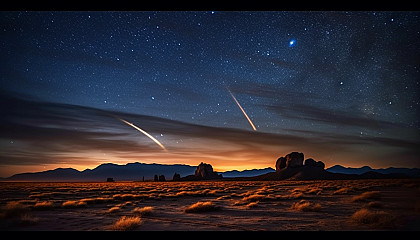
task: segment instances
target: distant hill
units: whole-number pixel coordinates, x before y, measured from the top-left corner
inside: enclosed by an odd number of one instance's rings
[[[42,181],[65,182],[69,181],[73,182],[82,181],[80,182],[91,181],[106,181],[107,178],[112,178],[116,181],[142,181],[144,176],[144,180],[153,180],[155,175],[164,175],[167,180],[172,180],[175,173],[179,174],[182,177],[190,175],[193,175],[197,167],[188,165],[178,164],[149,164],[135,162],[137,163],[129,163],[125,165],[119,165],[111,163],[102,164],[93,169],[88,169],[81,171],[71,168],[60,168],[40,172],[16,174],[10,177],[4,178],[0,178],[0,181]],[[270,172],[275,170],[271,168],[266,168],[264,169],[258,169],[239,171],[236,170],[224,172],[217,172],[218,174],[222,174],[223,177],[251,177]]]
[[[333,173],[350,174],[355,174],[360,175],[365,174],[365,175],[370,172],[382,174],[391,174],[404,175],[408,177],[420,177],[420,169],[418,168],[397,168],[391,167],[383,169],[373,169],[369,166],[365,166],[358,168],[344,167],[340,165],[336,165],[334,166],[326,169],[326,171]]]
[[[275,169],[268,167],[267,168],[261,169],[243,170],[244,171],[233,170],[231,171],[221,172],[224,178],[228,178],[245,177],[252,177],[268,173],[273,172],[275,172]]]
[[[106,181],[107,178],[112,178],[116,181],[140,181],[144,179],[147,180],[153,180],[155,175],[165,175],[166,179],[171,179],[176,172],[182,176],[190,175],[194,173],[196,167],[187,165],[177,164],[170,165],[160,164],[148,164],[135,162],[137,163],[129,163],[125,165],[120,165],[109,163],[102,164],[93,169],[88,169],[80,171],[70,168],[58,168],[53,170],[31,173],[26,173],[16,174],[10,177],[2,179],[5,181],[52,181],[56,182],[71,181]]]
[[[23,181],[40,182],[44,181],[57,182],[78,182],[97,181],[102,182],[107,180],[107,178],[112,178],[116,181],[134,181],[153,180],[155,175],[164,175],[167,180],[172,180],[175,173],[179,174],[181,179],[188,180],[190,176],[195,174],[197,167],[188,165],[178,164],[151,164],[135,162],[121,165],[110,163],[102,164],[93,169],[88,169],[81,171],[71,168],[60,168],[40,172],[16,174],[7,178],[0,178],[0,181]],[[214,172],[222,175],[223,179],[228,180],[288,180],[341,179],[367,179],[396,178],[413,177],[420,178],[420,169],[416,168],[399,168],[373,169],[368,166],[357,168],[345,167],[338,165],[325,169],[322,167],[303,165],[300,167],[287,167],[275,170],[269,167],[262,169],[256,169],[239,171],[235,170],[223,172]]]

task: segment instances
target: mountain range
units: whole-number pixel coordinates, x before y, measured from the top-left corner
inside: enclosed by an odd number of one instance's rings
[[[0,181],[58,181],[62,182],[69,181],[104,181],[108,178],[112,178],[116,181],[132,181],[153,180],[155,175],[164,175],[167,180],[172,180],[175,173],[179,174],[182,177],[190,175],[193,175],[197,167],[188,165],[178,164],[158,164],[154,163],[150,164],[136,162],[123,165],[119,165],[111,163],[102,164],[93,169],[88,169],[81,171],[71,168],[60,168],[40,172],[26,173],[19,173],[6,178],[1,178]],[[263,169],[256,169],[240,171],[235,170],[223,172],[217,172],[226,177],[230,178],[237,177],[249,177],[276,171],[272,168],[265,168]]]
[[[33,181],[74,182],[79,181],[83,182],[92,181],[106,181],[107,178],[112,178],[116,181],[134,181],[153,180],[156,175],[164,175],[167,180],[172,180],[175,173],[182,177],[194,174],[197,167],[183,164],[158,164],[154,163],[150,164],[137,162],[121,165],[110,163],[102,164],[93,169],[88,169],[81,171],[71,168],[60,168],[40,172],[15,174],[9,177],[0,179],[2,181]],[[367,176],[377,176],[383,174],[387,174],[395,176],[420,177],[420,168],[396,168],[392,167],[384,169],[373,169],[368,166],[357,168],[345,167],[338,165],[334,166],[326,169],[329,173],[338,174],[360,175]],[[277,171],[272,168],[268,167],[263,169],[256,169],[239,171],[235,170],[216,173],[222,174],[223,178],[244,178],[264,176],[269,176]]]

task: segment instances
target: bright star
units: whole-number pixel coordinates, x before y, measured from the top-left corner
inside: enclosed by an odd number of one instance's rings
[[[289,41],[289,47],[292,47],[295,43],[296,41],[293,39]]]

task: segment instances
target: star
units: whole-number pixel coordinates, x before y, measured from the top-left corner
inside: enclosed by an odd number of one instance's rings
[[[296,41],[297,40],[291,39],[289,42],[289,47],[291,47],[295,45]]]

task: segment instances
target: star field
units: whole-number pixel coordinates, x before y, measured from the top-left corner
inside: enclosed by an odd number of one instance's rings
[[[347,165],[396,166],[419,166],[418,151],[410,147],[418,144],[420,126],[419,117],[420,12],[366,11],[209,11],[29,11],[0,12],[0,88],[3,95],[43,102],[73,105],[129,114],[149,116],[194,125],[226,129],[252,130],[244,115],[232,99],[227,88],[233,93],[261,134],[276,134],[315,139],[341,139],[348,149],[327,156],[314,151],[307,154],[321,157],[324,162],[332,164],[348,154]],[[2,157],[9,156],[15,151],[5,147],[18,140],[17,136],[2,134]],[[156,131],[152,135],[169,145],[187,140],[181,137],[170,139],[166,136],[176,134]],[[353,152],[364,152],[364,162],[350,161]],[[375,139],[372,144],[365,144],[367,140]],[[14,122],[14,117],[3,121]],[[395,159],[400,154],[405,160]],[[247,158],[236,156],[237,161]],[[392,142],[391,146],[382,144]]]

